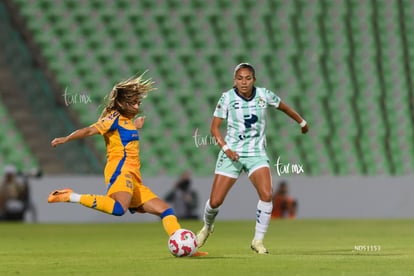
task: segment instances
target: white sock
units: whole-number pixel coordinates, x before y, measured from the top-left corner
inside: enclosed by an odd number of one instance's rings
[[[212,208],[210,205],[210,200],[207,200],[206,205],[205,203],[204,217],[204,221],[205,225],[209,228],[211,228],[214,223],[216,217],[219,211],[219,209],[217,208]]]
[[[255,233],[254,240],[263,240],[270,222],[271,214],[273,206],[272,202],[266,202],[259,200],[257,207],[256,216],[256,220]]]
[[[70,198],[70,202],[75,203],[79,203],[80,201],[81,195],[76,193],[73,193],[73,191],[70,195],[69,200]]]

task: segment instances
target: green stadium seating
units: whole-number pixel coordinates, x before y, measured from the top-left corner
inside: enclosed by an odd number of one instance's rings
[[[258,1],[244,0],[237,4],[229,0],[212,1],[131,1],[31,1],[13,0],[20,6],[20,12],[61,85],[76,93],[88,93],[93,103],[72,105],[83,124],[91,124],[99,116],[102,100],[116,82],[149,69],[147,76],[153,78],[158,89],[149,95],[143,106],[147,119],[142,134],[143,174],[177,174],[187,167],[199,175],[211,175],[218,149],[214,146],[196,148],[192,137],[196,128],[204,135],[209,135],[209,126],[214,108],[222,92],[228,90],[232,84],[232,70],[238,62],[249,61],[257,68],[257,84],[276,92],[283,100],[302,114],[311,125],[311,132],[305,136],[301,135],[298,125],[281,113],[271,111],[267,130],[269,154],[274,160],[279,156],[287,162],[303,163],[310,175],[342,175],[407,174],[413,172],[413,123],[409,103],[412,98],[408,79],[414,69],[413,55],[411,49],[414,44],[413,5],[411,1],[367,1],[349,0],[327,1]],[[97,140],[100,150],[105,150],[102,141]],[[403,34],[400,29],[403,22],[406,29]],[[408,149],[402,153],[399,148]]]
[[[38,167],[37,161],[32,154],[25,143],[25,142],[14,123],[11,119],[6,108],[0,100],[0,120],[2,128],[2,135],[0,135],[0,148],[1,156],[0,169],[4,169],[2,167],[8,164],[12,164],[16,166],[19,170],[25,170]]]

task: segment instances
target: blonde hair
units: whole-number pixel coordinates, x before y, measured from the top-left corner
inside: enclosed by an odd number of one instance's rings
[[[132,118],[142,111],[139,108],[137,109],[133,107],[136,103],[140,104],[141,101],[147,96],[148,92],[155,90],[153,86],[154,82],[150,79],[146,79],[142,78],[145,72],[138,77],[134,76],[115,85],[109,94],[105,97],[104,102],[104,107],[102,112],[100,116],[100,120],[101,119],[106,116],[110,113],[115,110],[125,117]]]

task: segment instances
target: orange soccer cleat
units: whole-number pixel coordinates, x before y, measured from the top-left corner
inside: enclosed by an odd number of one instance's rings
[[[56,190],[49,194],[48,199],[48,203],[66,202],[70,202],[70,194],[74,191],[70,190],[72,189],[67,188],[60,190]]]

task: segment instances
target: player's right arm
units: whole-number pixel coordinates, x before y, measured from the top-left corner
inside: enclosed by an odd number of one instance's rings
[[[80,139],[97,134],[99,134],[99,132],[98,130],[94,125],[87,127],[80,129],[79,129],[64,137],[60,137],[53,139],[51,143],[52,147],[55,147],[60,144],[63,144],[72,140],[79,139]]]
[[[239,159],[239,155],[234,151],[229,148],[226,144],[225,140],[224,140],[220,130],[220,127],[224,119],[222,118],[216,117],[214,116],[211,124],[210,131],[212,135],[216,140],[218,144],[223,150],[226,154],[231,160],[236,161]],[[225,146],[227,147],[223,149],[224,145]]]

